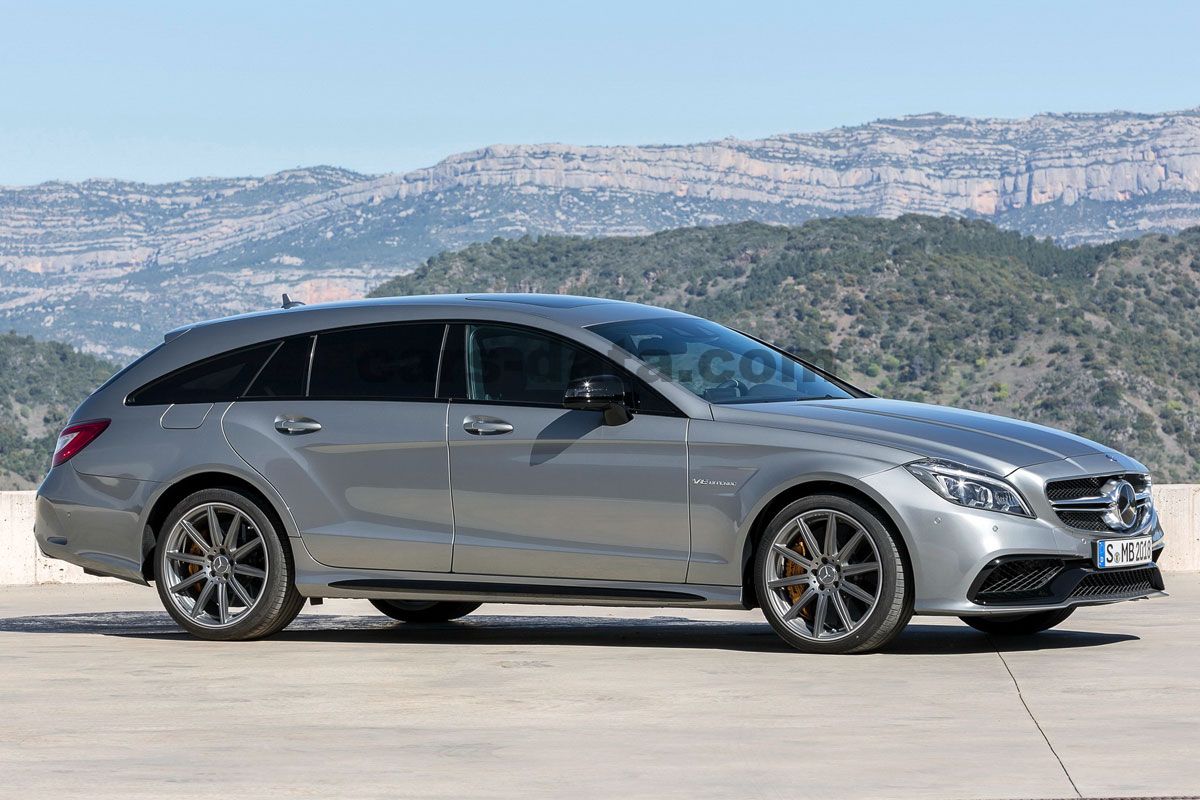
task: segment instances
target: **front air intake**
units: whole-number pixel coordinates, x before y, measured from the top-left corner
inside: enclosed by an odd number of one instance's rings
[[[1120,598],[1131,595],[1140,595],[1162,588],[1154,583],[1159,571],[1153,567],[1124,570],[1116,572],[1099,572],[1088,575],[1079,583],[1071,594],[1071,598]]]
[[[1022,559],[1001,562],[984,572],[972,598],[974,602],[989,603],[1032,601],[1050,596],[1050,582],[1062,571],[1063,561],[1056,559]]]

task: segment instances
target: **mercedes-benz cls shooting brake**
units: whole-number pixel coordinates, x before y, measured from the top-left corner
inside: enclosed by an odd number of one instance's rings
[[[494,295],[416,297],[280,309],[188,326],[115,376],[83,403],[63,432],[37,500],[36,536],[42,551],[96,573],[156,586],[165,608],[184,629],[210,640],[269,636],[288,625],[309,597],[365,598],[386,614],[407,622],[446,622],[489,602],[760,608],[779,636],[801,651],[832,653],[879,649],[899,633],[913,614],[953,615],[989,633],[1034,633],[1061,623],[1079,606],[1148,597],[1164,589],[1156,561],[1164,545],[1145,466],[1120,452],[1070,434],[993,415],[877,398],[760,340],[694,316],[636,304],[568,296]]]

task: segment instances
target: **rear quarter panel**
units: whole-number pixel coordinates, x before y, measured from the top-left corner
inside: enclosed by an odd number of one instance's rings
[[[113,421],[105,432],[67,464],[82,476],[141,482],[151,484],[145,495],[146,501],[138,511],[141,526],[145,524],[158,498],[175,484],[191,476],[206,473],[217,473],[235,476],[253,485],[272,503],[281,517],[288,535],[296,536],[296,529],[287,506],[271,485],[239,457],[230,446],[222,429],[222,418],[231,404],[227,403],[166,406],[126,406],[122,403],[113,408],[101,404],[81,408],[78,418],[108,418]],[[203,420],[195,427],[163,428],[162,419],[168,411],[180,418]]]

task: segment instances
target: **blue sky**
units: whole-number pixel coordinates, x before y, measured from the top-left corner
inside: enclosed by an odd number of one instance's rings
[[[323,162],[369,172],[400,171],[431,164],[448,154],[497,142],[674,143],[820,129],[933,110],[964,115],[1014,117],[1045,111],[1166,110],[1200,106],[1200,3],[938,2],[705,3],[605,2],[579,3],[157,2],[63,3],[0,0],[0,184],[30,184],[45,180],[117,177],[157,182],[196,175],[249,175]]]

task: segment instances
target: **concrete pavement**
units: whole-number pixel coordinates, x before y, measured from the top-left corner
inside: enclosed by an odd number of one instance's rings
[[[362,601],[332,601],[304,613],[288,631],[269,641],[235,644],[205,643],[183,635],[159,608],[154,590],[124,585],[0,587],[0,797],[173,797],[534,798],[1018,798],[1200,795],[1200,574],[1168,575],[1170,598],[1081,610],[1059,631],[1016,641],[993,640],[954,621],[919,618],[889,652],[863,657],[804,656],[783,647],[757,613],[488,606],[460,623],[422,628],[393,623]]]

